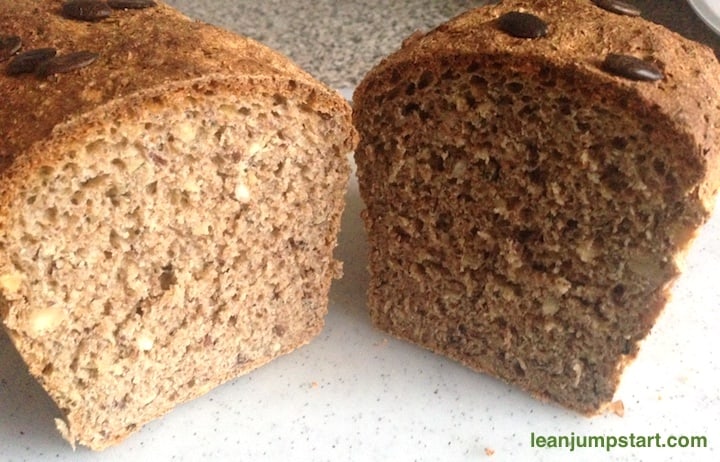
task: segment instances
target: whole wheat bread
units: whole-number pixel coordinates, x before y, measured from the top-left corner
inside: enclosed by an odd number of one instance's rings
[[[354,121],[362,139],[355,155],[370,247],[369,305],[372,319],[379,328],[505,380],[537,396],[590,415],[612,400],[622,372],[668,300],[671,283],[679,275],[682,257],[695,234],[711,213],[720,180],[720,156],[717,141],[720,118],[720,68],[711,50],[636,16],[611,12],[588,0],[501,1],[498,5],[472,10],[425,34],[415,34],[367,75],[354,94]]]
[[[23,358],[65,416],[57,422],[67,440],[99,450],[114,444],[170,409],[309,341],[322,328],[331,279],[340,275],[341,265],[332,258],[349,172],[347,156],[356,142],[346,102],[279,54],[255,42],[186,18],[163,3],[148,9],[119,9],[103,20],[85,21],[63,17],[62,1],[17,0],[0,5],[0,32],[23,39],[20,52],[53,46],[61,57],[84,49],[97,59],[83,68],[8,76],[11,57],[1,64],[0,153],[0,319]]]

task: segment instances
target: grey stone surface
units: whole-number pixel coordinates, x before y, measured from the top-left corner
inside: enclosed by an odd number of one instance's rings
[[[336,88],[352,88],[371,67],[383,57],[399,47],[403,39],[416,30],[426,30],[470,8],[486,4],[490,0],[410,0],[400,1],[378,0],[293,0],[289,1],[269,0],[258,2],[243,0],[168,0],[171,4],[192,17],[221,26],[256,39],[284,53],[313,75]],[[685,0],[628,0],[640,8],[644,17],[664,25],[692,39],[706,43],[720,53],[720,39],[701,21],[697,18]]]

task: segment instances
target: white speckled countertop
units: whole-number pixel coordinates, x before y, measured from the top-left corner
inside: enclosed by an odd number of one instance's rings
[[[677,283],[673,302],[661,317],[633,365],[629,367],[616,397],[625,403],[625,417],[610,414],[588,419],[551,404],[540,403],[514,388],[372,329],[365,307],[366,245],[359,215],[362,206],[354,179],[350,184],[337,257],[345,261],[345,277],[333,285],[326,328],[313,343],[222,386],[158,419],[117,447],[98,454],[80,447],[74,453],[54,429],[52,419],[58,413],[39,385],[30,378],[5,335],[0,333],[0,461],[162,461],[166,460],[261,461],[531,461],[583,460],[720,461],[720,369],[715,336],[720,330],[720,287],[716,276],[720,267],[720,212],[704,229],[688,259],[687,272]],[[292,2],[202,1],[176,0],[170,2],[191,15],[255,37],[287,53],[319,78],[338,88],[349,89],[381,55],[392,51],[412,30],[427,28],[481,1],[409,0],[405,2],[306,0]],[[531,434],[542,435],[705,435],[709,446],[702,449],[575,449],[542,449],[530,447]],[[687,35],[720,49],[718,40],[694,16],[682,0],[648,1],[635,1],[646,10],[647,16],[675,27]]]

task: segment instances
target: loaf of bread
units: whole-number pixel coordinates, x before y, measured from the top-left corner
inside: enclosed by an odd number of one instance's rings
[[[612,399],[622,373],[668,300],[671,284],[681,269],[682,258],[697,231],[710,215],[720,180],[720,156],[717,145],[720,122],[720,66],[710,50],[641,18],[627,2],[582,0],[502,0],[499,4],[470,11],[427,33],[414,35],[366,76],[354,94],[354,121],[361,140],[355,155],[370,247],[369,306],[373,322],[381,329],[523,388],[533,395],[589,415],[602,410]]]
[[[123,439],[150,420],[228,380],[303,345],[320,331],[327,310],[329,283],[342,272],[333,255],[349,172],[348,157],[356,141],[348,103],[281,55],[252,41],[187,18],[165,5],[153,1],[77,2],[18,0],[0,5],[0,95],[0,184],[0,320],[30,369],[64,414],[57,424],[68,441],[100,450]]]

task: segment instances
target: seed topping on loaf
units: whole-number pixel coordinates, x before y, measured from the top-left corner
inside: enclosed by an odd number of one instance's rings
[[[16,55],[9,63],[6,69],[6,74],[11,76],[35,72],[40,64],[45,61],[56,56],[57,52],[56,48],[40,48],[26,51]]]
[[[532,14],[514,11],[505,14],[498,19],[498,26],[500,30],[514,37],[521,38],[531,38],[529,39],[544,37],[548,31],[547,23],[540,18]]]
[[[98,22],[111,17],[113,9],[141,9],[158,6],[154,0],[112,0],[108,1],[98,0],[72,0],[64,3],[61,10],[62,15],[66,18],[75,20],[91,22]]]
[[[609,53],[600,66],[602,70],[613,75],[637,81],[657,81],[665,78],[662,70],[655,64],[633,56],[614,53]],[[542,19],[534,14],[517,11],[511,11],[500,16],[497,21],[498,29],[511,36],[518,38],[533,39],[545,37],[548,33],[548,24]],[[614,0],[593,0],[594,4],[608,11],[629,16],[637,16],[641,14],[639,10],[626,2]],[[413,41],[418,37],[414,34],[406,40]],[[404,41],[403,46],[407,45]]]
[[[632,16],[640,16],[641,12],[638,8],[626,2],[618,0],[593,0],[596,5],[601,8],[611,12],[623,15]]]
[[[664,74],[656,65],[633,56],[611,53],[605,59],[602,65],[603,70],[615,75],[638,81],[655,81],[664,79]]]
[[[108,4],[104,1],[90,0],[75,0],[64,3],[62,7],[62,15],[67,18],[84,21],[95,22],[100,21],[111,16],[112,11]]]
[[[43,77],[49,76],[54,74],[71,72],[71,71],[85,67],[96,61],[99,56],[97,53],[86,51],[80,51],[54,57],[44,61],[38,66],[36,72],[38,76]]]
[[[16,53],[17,53],[22,46],[22,41],[20,37],[16,36],[0,36],[0,62],[8,59]]]
[[[0,36],[0,62],[15,56],[6,68],[6,74],[12,76],[31,73],[35,73],[38,77],[46,77],[57,74],[70,72],[87,66],[98,60],[99,54],[88,50],[77,51],[58,56],[55,48],[49,47],[34,49],[16,55],[22,46],[22,39],[18,36]],[[113,9],[141,9],[158,6],[154,0],[112,0],[108,1],[96,0],[72,0],[64,3],[60,11],[61,15],[68,19],[92,22],[98,22],[110,17]]]
[[[156,2],[152,0],[109,0],[107,3],[111,8],[116,9],[142,9],[157,6]]]

